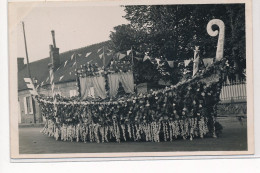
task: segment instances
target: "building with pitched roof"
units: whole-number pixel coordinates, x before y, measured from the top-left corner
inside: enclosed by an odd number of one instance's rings
[[[67,97],[74,97],[77,93],[76,72],[76,68],[87,63],[93,63],[100,67],[108,65],[112,59],[112,55],[107,55],[104,61],[100,56],[103,47],[108,46],[109,42],[108,41],[69,51],[61,53],[59,53],[59,48],[56,48],[55,41],[54,39],[54,44],[50,46],[50,56],[40,60],[33,62],[29,63],[29,67],[31,72],[32,79],[36,87],[38,93],[48,96],[52,96],[52,92],[50,83],[49,66],[51,64],[54,70],[54,74],[55,92],[62,96]],[[27,67],[28,64],[24,64],[24,58],[21,57],[17,58],[18,72],[18,97],[20,113],[19,119],[19,123],[27,124],[34,123],[42,123],[44,120],[41,115],[41,111],[39,106],[37,102],[34,102],[26,85],[24,78],[29,78]]]

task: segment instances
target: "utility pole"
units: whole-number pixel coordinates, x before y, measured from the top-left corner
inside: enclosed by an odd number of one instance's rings
[[[27,63],[27,67],[29,78],[33,81],[31,74],[30,68],[29,65],[30,67],[29,61],[27,47],[26,38],[25,31],[24,22],[22,22],[23,30],[24,40],[25,48]],[[33,115],[33,119],[35,125],[36,122],[35,107],[35,103],[33,97],[32,99],[32,103]]]
[[[25,49],[26,56],[27,62],[27,67],[29,78],[31,78],[32,79],[29,65],[29,61],[27,48],[26,37],[25,33],[24,22],[22,22],[23,30],[24,39]]]

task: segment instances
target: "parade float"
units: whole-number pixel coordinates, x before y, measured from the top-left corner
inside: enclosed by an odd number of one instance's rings
[[[136,94],[133,87],[133,77],[132,64],[131,60],[116,64],[116,62],[109,66],[109,70],[103,69],[99,69],[93,65],[88,64],[77,69],[78,82],[80,97],[66,98],[58,96],[48,97],[35,94],[34,98],[40,104],[42,115],[47,120],[42,132],[46,135],[53,137],[57,140],[68,141],[98,142],[96,143],[107,142],[142,141],[162,142],[160,141],[173,141],[177,139],[186,139],[193,140],[194,138],[217,137],[223,127],[216,120],[217,106],[222,85],[226,71],[225,65],[226,61],[223,57],[224,43],[224,24],[221,20],[215,19],[209,22],[207,26],[207,31],[210,36],[219,36],[217,46],[215,62],[203,70],[198,69],[199,55],[199,49],[194,49],[193,72],[192,78],[185,78],[175,85],[168,86],[162,89],[154,90],[150,90],[146,93]],[[99,99],[90,98],[87,94],[90,87],[99,87],[96,93],[99,93]],[[115,97],[118,86],[118,81],[121,82],[127,94],[123,96]],[[219,30],[212,31],[212,25],[217,25]],[[100,87],[99,83],[107,83]],[[116,65],[116,70],[111,66]]]

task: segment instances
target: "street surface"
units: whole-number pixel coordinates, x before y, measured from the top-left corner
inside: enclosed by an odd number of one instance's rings
[[[235,117],[224,117],[222,118],[218,118],[218,121],[222,124],[223,128],[222,134],[217,138],[203,138],[205,139],[196,138],[192,141],[188,140],[176,140],[172,142],[162,142],[158,143],[152,142],[132,142],[110,143],[90,143],[62,141],[56,141],[53,137],[48,137],[40,133],[41,128],[29,127],[23,127],[19,128],[19,148],[20,154],[41,154],[64,153],[98,153],[121,152],[145,152],[188,151],[230,151],[247,150],[247,140],[246,119],[242,119],[243,124]]]

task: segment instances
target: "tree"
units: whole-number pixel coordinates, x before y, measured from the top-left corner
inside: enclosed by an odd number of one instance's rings
[[[194,45],[200,44],[201,39],[201,35],[206,36],[206,25],[208,21],[205,14],[209,14],[208,8],[202,8],[197,6],[191,5],[160,5],[158,6],[126,6],[125,9],[126,13],[125,18],[131,22],[131,26],[138,31],[146,32],[146,37],[145,37],[143,49],[148,50],[151,55],[153,56],[170,60],[186,59],[193,56],[193,49]],[[203,38],[205,42],[205,37],[203,37]],[[208,39],[212,39],[209,36]],[[203,27],[204,33],[202,30]]]
[[[231,78],[235,78],[235,74],[243,78],[242,74],[246,66],[245,47],[245,4],[203,4],[201,5],[153,5],[131,6],[125,6],[126,15],[124,17],[130,21],[130,25],[124,26],[119,26],[115,28],[115,32],[111,34],[111,39],[118,51],[124,51],[132,46],[137,50],[143,53],[148,52],[150,56],[163,59],[180,61],[193,57],[193,52],[194,46],[200,46],[201,56],[205,58],[214,57],[216,53],[217,39],[219,38],[209,36],[206,30],[207,25],[210,20],[216,18],[220,19],[224,22],[226,27],[225,32],[225,50],[224,55],[229,61],[231,67],[229,77]],[[120,45],[124,43],[125,47]],[[217,27],[213,29],[218,29]]]
[[[226,22],[228,23],[228,27],[227,29],[232,34],[227,38],[226,42],[228,47],[227,46],[226,52],[229,56],[229,61],[234,64],[230,64],[234,67],[234,70],[235,76],[231,74],[231,78],[239,79],[240,77],[244,77],[243,75],[243,71],[246,67],[246,62],[245,41],[246,43],[245,34],[245,10],[239,6],[235,5],[229,5],[231,6],[226,6],[228,17]],[[246,6],[242,5],[240,5],[244,7]]]
[[[137,48],[141,45],[144,44],[143,40],[145,40],[141,37],[145,36],[143,32],[139,31],[137,31],[133,28],[132,28],[130,24],[127,25],[123,24],[124,25],[119,25],[113,28],[115,29],[110,34],[110,38],[112,42],[111,47],[115,52],[126,52],[126,51],[131,49],[131,47]]]

